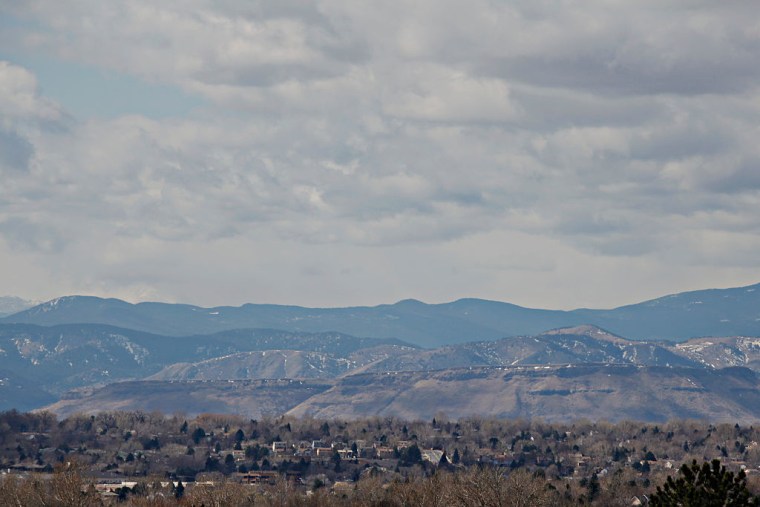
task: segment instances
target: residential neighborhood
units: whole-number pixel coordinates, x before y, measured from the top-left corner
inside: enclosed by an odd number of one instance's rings
[[[204,414],[193,419],[156,413],[122,412],[75,416],[59,421],[49,413],[26,414],[13,411],[0,413],[0,466],[4,477],[51,479],[74,465],[85,484],[91,484],[102,499],[140,495],[149,491],[182,492],[233,484],[253,493],[286,484],[290,491],[306,496],[319,492],[349,498],[365,479],[387,485],[493,470],[501,480],[525,475],[566,500],[592,502],[611,490],[641,501],[684,464],[719,459],[726,470],[745,474],[750,488],[760,487],[760,429],[727,424],[714,425],[692,421],[673,421],[655,425],[628,421],[615,424],[580,420],[572,424],[550,424],[538,421],[473,418],[451,421],[442,416],[429,421],[404,421],[390,416],[341,421],[283,417],[255,420],[226,415]]]

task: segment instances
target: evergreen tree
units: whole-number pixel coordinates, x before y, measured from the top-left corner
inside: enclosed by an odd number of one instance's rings
[[[233,455],[231,454],[227,454],[225,458],[224,464],[225,466],[225,473],[228,474],[234,473],[236,469],[235,460]]]
[[[184,486],[181,481],[179,481],[174,489],[174,494],[175,498],[180,499],[184,494],[185,487]]]
[[[422,456],[421,452],[419,448],[415,443],[409,447],[403,450],[400,457],[403,465],[408,466],[423,462],[422,461]]]
[[[599,480],[597,474],[593,474],[588,482],[586,486],[587,490],[587,496],[589,503],[593,502],[595,498],[600,494],[601,488]]]
[[[679,477],[675,480],[670,476],[662,487],[658,486],[656,491],[650,499],[650,504],[654,507],[673,507],[677,506],[688,507],[698,506],[702,507],[723,506],[760,506],[760,498],[753,496],[747,488],[746,475],[743,470],[736,474],[727,470],[721,465],[719,460],[715,459],[711,464],[706,462],[699,466],[695,459],[691,465],[682,465],[679,471]]]
[[[199,427],[194,430],[192,434],[192,438],[195,444],[199,444],[202,439],[206,437],[206,434],[204,429],[200,427]]]

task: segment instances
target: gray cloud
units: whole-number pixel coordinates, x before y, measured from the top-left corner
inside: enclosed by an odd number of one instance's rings
[[[309,3],[194,0],[181,6],[144,1],[63,3],[48,0],[0,5],[0,12],[25,20],[5,42],[22,58],[27,52],[121,72],[206,98],[206,105],[181,118],[150,119],[140,112],[113,119],[84,118],[48,100],[24,64],[0,63],[0,159],[5,177],[0,189],[0,261],[20,264],[23,251],[34,251],[40,261],[25,268],[36,284],[14,286],[20,295],[33,297],[78,291],[137,298],[157,297],[215,304],[257,299],[306,304],[346,304],[414,297],[442,300],[468,295],[563,307],[624,302],[673,290],[754,282],[758,275],[751,253],[758,243],[760,75],[760,41],[750,6],[731,2],[684,5],[680,2],[559,5],[553,2],[436,1],[367,3],[330,0]],[[591,280],[599,287],[577,302],[578,286]]]
[[[56,229],[45,224],[36,223],[19,217],[12,217],[0,222],[0,237],[13,249],[20,252],[51,254],[59,254],[65,245],[65,241]]]

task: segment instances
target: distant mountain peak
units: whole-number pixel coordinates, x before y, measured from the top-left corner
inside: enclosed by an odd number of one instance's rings
[[[639,306],[643,305],[651,307],[661,305],[704,304],[703,298],[710,299],[721,298],[725,299],[735,297],[743,297],[754,292],[758,291],[756,297],[760,297],[760,283],[756,283],[750,285],[738,287],[726,288],[711,288],[686,291],[667,295],[620,307],[617,309]]]
[[[79,302],[94,301],[109,301],[127,303],[121,300],[113,298],[101,298],[96,296],[82,295],[73,294],[75,295],[64,295],[38,304],[37,306],[54,307],[61,305]]]
[[[412,298],[408,298],[399,301],[394,304],[397,306],[404,306],[421,305],[425,305],[427,304],[419,300]]]
[[[55,307],[60,304],[64,304],[75,301],[75,300],[84,296],[72,295],[68,296],[62,296],[43,303],[37,306],[46,307]]]
[[[68,295],[55,298],[38,304],[26,309],[27,312],[31,314],[51,312],[60,308],[61,307],[69,305],[83,299],[98,299],[93,297],[74,295]]]

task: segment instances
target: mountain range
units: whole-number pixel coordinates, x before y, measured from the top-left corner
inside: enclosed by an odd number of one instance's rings
[[[520,371],[560,372],[563,366],[606,366],[629,378],[630,385],[652,390],[654,384],[640,383],[637,378],[667,370],[688,388],[691,377],[719,378],[725,368],[734,368],[752,382],[760,371],[760,339],[744,337],[702,338],[679,343],[630,341],[592,326],[558,329],[541,334],[451,345],[434,349],[423,349],[392,339],[357,338],[338,333],[295,333],[272,330],[243,330],[185,337],[163,336],[99,325],[67,325],[47,327],[19,324],[0,325],[0,355],[4,369],[0,370],[0,409],[33,409],[45,406],[64,415],[80,410],[125,409],[148,409],[169,393],[183,406],[173,410],[191,412],[242,410],[245,414],[272,415],[295,409],[283,392],[296,386],[284,381],[298,381],[299,413],[329,414],[328,405],[355,407],[344,416],[386,414],[383,403],[368,404],[360,400],[379,386],[355,390],[342,388],[360,377],[383,386],[393,374],[396,396],[418,389],[447,372],[505,368]],[[586,403],[604,394],[604,410],[612,410],[606,377],[596,374],[590,377],[583,393]],[[434,396],[446,403],[448,413],[466,413],[479,407],[456,395],[439,391]],[[536,415],[551,419],[559,405],[546,405],[546,398],[539,398]],[[739,403],[742,407],[747,393],[739,389],[739,399],[733,400],[720,390],[721,403]],[[503,406],[501,387],[492,392],[494,407]],[[479,389],[476,381],[471,385],[459,378],[457,390]],[[331,388],[329,402],[308,399]],[[708,388],[698,391],[683,391],[704,401]],[[541,378],[561,391],[562,377],[551,381]],[[664,393],[648,393],[643,399],[659,399]],[[700,410],[693,412],[681,411],[681,416],[696,417]],[[403,389],[398,379],[415,379]],[[621,386],[616,392],[625,392],[625,399],[636,399]],[[520,396],[535,396],[536,387]],[[701,415],[719,417],[714,409]],[[523,373],[520,391],[528,385]],[[516,412],[525,416],[528,404]],[[643,418],[648,412],[641,407],[637,409]],[[414,403],[397,414],[407,414]],[[251,392],[239,386],[257,386]],[[738,414],[736,406],[728,414]],[[713,392],[717,381],[709,384]],[[418,409],[426,406],[420,399]],[[689,406],[683,399],[679,406]]]
[[[548,329],[590,324],[631,339],[679,341],[695,337],[714,336],[760,336],[760,283],[746,287],[685,292],[608,310],[580,309],[569,311],[530,309],[507,303],[475,299],[464,299],[444,304],[428,304],[414,300],[405,300],[394,304],[369,307],[327,308],[308,308],[293,306],[250,304],[234,307],[204,308],[185,304],[145,303],[132,304],[121,300],[81,296],[62,297],[0,319],[4,323],[23,323],[47,326],[63,324],[94,323],[171,336],[214,333],[236,329],[257,328],[277,329],[294,332],[339,332],[357,336],[400,339],[418,346],[432,348],[450,344],[540,333]]]
[[[73,295],[37,305],[0,319],[0,409],[49,409],[61,415],[109,409],[180,411],[185,413],[232,412],[254,416],[285,414],[346,417],[387,414],[416,419],[441,411],[452,417],[475,414],[556,420],[582,416],[615,420],[626,418],[657,421],[678,417],[749,421],[760,418],[759,377],[760,367],[760,285],[737,288],[688,292],[610,310],[557,311],[529,309],[505,303],[470,299],[435,305],[409,300],[373,307],[318,309],[272,305],[209,308],[163,303],[135,303]]]
[[[48,327],[24,324],[0,324],[0,372],[6,375],[0,378],[0,393],[11,399],[3,380],[18,379],[16,383],[43,389],[53,396],[59,396],[71,389],[147,377],[171,365],[223,358],[253,351],[295,350],[345,363],[344,370],[371,358],[375,350],[405,350],[411,347],[400,340],[390,339],[357,338],[339,333],[296,333],[274,330],[236,330],[216,334],[181,337],[155,335],[143,332],[97,324],[74,324]],[[310,376],[291,367],[289,372],[297,376]],[[37,408],[26,406],[27,399],[23,396],[15,402],[24,404],[24,408]],[[270,372],[262,371],[251,376],[259,379]],[[22,408],[15,405],[0,404],[0,408]],[[367,352],[357,356],[358,350]]]

